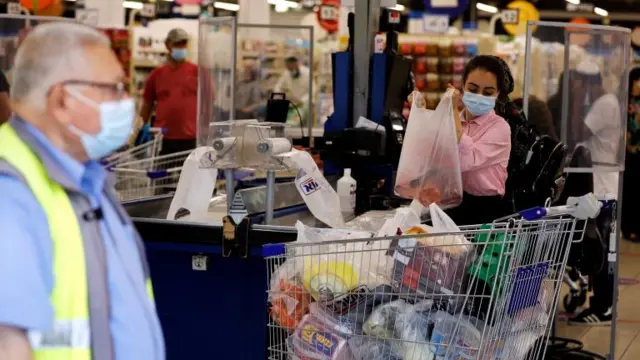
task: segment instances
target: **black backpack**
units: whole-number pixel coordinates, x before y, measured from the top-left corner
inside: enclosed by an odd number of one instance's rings
[[[526,118],[520,109],[511,102],[502,105],[501,116],[509,123],[511,130],[511,146],[510,158],[507,169],[508,175],[505,194],[505,212],[510,214],[536,206],[544,206],[547,200],[556,198],[560,192],[559,174],[561,174],[566,153],[566,146],[560,142],[546,135],[540,136]]]

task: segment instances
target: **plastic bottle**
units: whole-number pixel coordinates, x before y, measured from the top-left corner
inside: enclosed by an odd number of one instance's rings
[[[342,178],[338,180],[337,187],[337,191],[339,198],[340,204],[340,208],[343,216],[345,220],[349,219],[354,216],[356,204],[356,193],[357,183],[355,179],[351,177],[351,169],[344,169],[344,174]]]

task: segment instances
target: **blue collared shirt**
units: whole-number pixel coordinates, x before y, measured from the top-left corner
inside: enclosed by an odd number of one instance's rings
[[[92,207],[102,209],[104,215],[100,225],[106,252],[108,281],[111,306],[111,328],[116,360],[165,360],[165,352],[161,326],[154,307],[146,292],[144,272],[134,235],[135,229],[121,221],[117,211],[104,194],[103,189],[107,173],[99,163],[93,161],[82,164],[51,145],[44,135],[28,124],[21,122],[28,132],[35,137],[92,203]],[[52,243],[45,213],[29,189],[20,181],[0,174],[0,324],[12,325],[30,331],[48,332],[52,329],[54,315],[50,297],[54,284]]]

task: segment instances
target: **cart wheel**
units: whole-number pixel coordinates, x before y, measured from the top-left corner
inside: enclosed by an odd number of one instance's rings
[[[570,314],[574,314],[577,309],[585,304],[587,299],[587,295],[586,291],[581,291],[579,292],[573,292],[566,295],[563,300],[563,304],[566,312]]]

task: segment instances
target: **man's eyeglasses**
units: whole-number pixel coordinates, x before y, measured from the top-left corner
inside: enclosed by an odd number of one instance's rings
[[[82,80],[67,80],[62,83],[63,85],[82,86],[87,86],[96,88],[104,90],[110,92],[115,98],[120,99],[127,95],[127,91],[126,86],[124,82],[111,83],[90,81]]]

